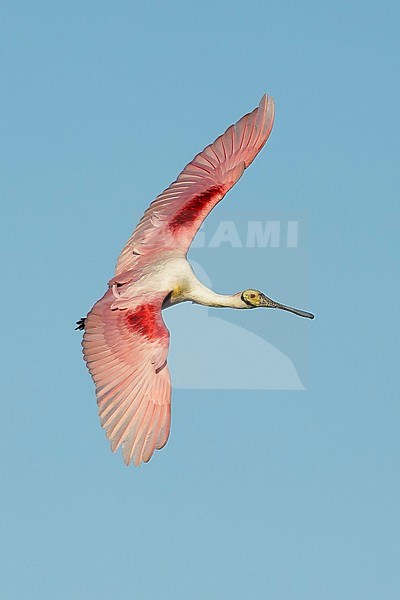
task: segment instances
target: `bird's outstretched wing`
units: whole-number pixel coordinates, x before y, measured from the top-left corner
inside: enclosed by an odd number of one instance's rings
[[[274,103],[272,98],[265,95],[256,109],[243,117],[212,144],[208,146],[188,164],[173,183],[156,198],[147,210],[119,256],[116,267],[116,276],[131,269],[137,261],[138,256],[164,250],[180,250],[186,253],[200,225],[215,205],[223,198],[226,193],[237,181],[267,141],[273,125],[274,115]]]
[[[138,466],[142,461],[148,462],[155,450],[163,447],[167,442],[170,426],[170,408],[171,386],[167,362],[169,343],[169,333],[162,318],[161,311],[163,296],[133,299],[128,308],[119,309],[111,288],[94,306],[85,320],[85,331],[82,344],[84,357],[95,384],[101,424],[105,429],[114,452],[121,444],[125,463],[129,465],[132,460]]]

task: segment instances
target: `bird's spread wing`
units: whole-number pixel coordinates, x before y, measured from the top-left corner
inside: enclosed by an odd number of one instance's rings
[[[162,318],[161,311],[163,296],[133,299],[128,308],[120,309],[111,289],[94,306],[87,317],[82,345],[85,359],[95,384],[101,424],[105,429],[114,452],[121,444],[124,460],[127,465],[133,460],[135,465],[149,461],[155,450],[163,447],[167,442],[170,426],[170,406],[171,388],[169,372],[166,364],[169,345],[169,333]]]
[[[131,269],[140,255],[168,249],[186,252],[201,224],[212,209],[224,196],[229,189],[234,185],[267,141],[273,125],[274,115],[274,105],[272,97],[264,96],[257,108],[240,119],[236,124],[229,127],[226,132],[194,158],[184,169],[178,177],[149,207],[119,257],[116,266],[116,276]]]

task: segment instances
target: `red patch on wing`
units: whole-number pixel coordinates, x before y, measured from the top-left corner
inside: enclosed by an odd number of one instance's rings
[[[190,199],[178,212],[169,223],[170,230],[174,232],[181,227],[191,223],[195,221],[196,217],[202,213],[203,209],[215,200],[215,196],[224,194],[224,186],[220,185],[215,185]]]
[[[169,335],[162,320],[160,312],[160,307],[152,304],[143,304],[132,310],[128,310],[125,314],[125,322],[127,327],[131,333],[138,333],[150,340],[158,339]]]

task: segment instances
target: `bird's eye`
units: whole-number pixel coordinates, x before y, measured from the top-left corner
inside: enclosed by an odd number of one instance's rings
[[[254,298],[257,296],[254,294],[250,294],[250,298]]]

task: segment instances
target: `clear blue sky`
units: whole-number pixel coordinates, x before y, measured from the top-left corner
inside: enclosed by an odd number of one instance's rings
[[[1,6],[2,169],[2,367],[2,534],[0,596],[8,600],[107,600],[123,598],[191,600],[397,600],[400,596],[399,541],[399,181],[399,10],[396,2],[146,2],[11,2],[6,0]],[[103,292],[122,244],[145,208],[192,156],[237,118],[257,104],[265,90],[275,97],[278,117],[269,145],[218,211],[228,220],[232,198],[245,210],[247,197],[255,210],[298,211],[307,215],[310,270],[306,304],[318,317],[309,323],[309,383],[306,392],[178,391],[174,392],[172,436],[166,448],[139,470],[125,468],[120,457],[112,454],[98,422],[93,387],[80,355],[80,336],[72,326]],[[287,338],[295,318],[277,316]],[[210,276],[217,283],[221,266],[216,263]]]

